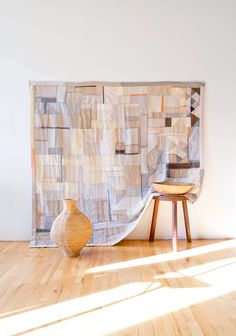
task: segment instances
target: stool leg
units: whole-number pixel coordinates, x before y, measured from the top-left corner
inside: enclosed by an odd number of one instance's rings
[[[159,200],[156,198],[154,201],[154,205],[152,219],[151,228],[150,230],[149,241],[152,242],[154,241],[155,233],[157,218],[159,204]]]
[[[186,232],[187,242],[191,242],[191,236],[190,227],[189,218],[187,205],[187,201],[186,200],[182,201],[182,203],[184,216],[185,226]]]
[[[177,203],[176,201],[172,201],[172,246],[174,251],[177,251],[177,239],[178,235],[177,228]]]

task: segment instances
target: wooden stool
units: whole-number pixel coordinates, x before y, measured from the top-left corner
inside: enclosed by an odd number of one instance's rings
[[[157,218],[159,203],[159,201],[172,201],[172,242],[173,250],[177,252],[177,241],[178,237],[177,224],[177,202],[180,201],[182,202],[184,216],[185,226],[186,232],[187,242],[191,242],[191,238],[190,227],[188,212],[187,203],[187,198],[183,195],[158,195],[160,196],[155,196],[153,197],[154,201],[154,204],[152,220],[150,232],[149,241],[152,242],[154,241],[155,233]]]

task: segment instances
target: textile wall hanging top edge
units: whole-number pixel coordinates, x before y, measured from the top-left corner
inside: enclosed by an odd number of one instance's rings
[[[182,82],[174,81],[146,82],[147,81],[141,82],[137,81],[131,82],[120,82],[98,81],[83,81],[79,82],[75,81],[38,81],[30,80],[29,83],[30,86],[34,86],[55,85],[78,85],[84,86],[88,85],[91,86],[95,85],[116,86],[132,86],[132,85],[136,86],[157,85],[168,85],[177,86],[194,87],[205,86],[206,84],[207,83],[201,81],[197,82],[187,81]]]

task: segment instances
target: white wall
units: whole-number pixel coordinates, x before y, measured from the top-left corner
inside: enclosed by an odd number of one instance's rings
[[[0,0],[0,158],[0,240],[26,240],[30,238],[31,230],[31,177],[30,154],[30,109],[28,80],[54,80],[77,81],[92,80],[115,81],[206,81],[205,118],[205,177],[202,194],[196,204],[190,206],[190,211],[192,231],[195,238],[218,237],[236,237],[236,43],[236,0],[231,0],[92,0]],[[169,204],[161,204],[158,226],[158,237],[169,237],[171,232],[171,210]],[[131,234],[129,238],[147,238],[151,213],[150,208],[146,217]],[[181,237],[184,230],[180,230]]]

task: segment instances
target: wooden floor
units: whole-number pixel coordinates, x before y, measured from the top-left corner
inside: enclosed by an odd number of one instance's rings
[[[91,336],[104,335],[159,335],[164,336],[175,335],[227,335],[232,336],[236,334],[236,239],[220,241],[193,241],[188,247],[185,241],[180,241],[178,253],[172,252],[170,241],[156,241],[152,243],[145,241],[125,241],[113,247],[88,247],[83,250],[80,258],[70,259],[64,257],[59,249],[51,248],[29,249],[27,242],[0,242],[0,335],[45,335],[56,336],[87,335]]]

